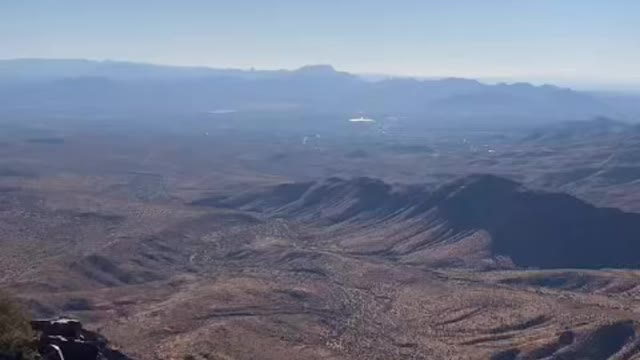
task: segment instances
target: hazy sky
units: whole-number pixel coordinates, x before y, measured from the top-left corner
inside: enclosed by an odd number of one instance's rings
[[[204,65],[218,67],[294,68],[306,64],[327,63],[352,72],[400,74],[427,76],[454,76],[583,83],[640,84],[640,0],[224,0],[0,0],[0,58],[37,57],[113,59],[184,65]]]

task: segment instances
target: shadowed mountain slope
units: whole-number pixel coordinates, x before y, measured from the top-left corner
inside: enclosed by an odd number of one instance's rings
[[[640,262],[634,254],[640,247],[640,215],[609,208],[597,208],[569,195],[531,191],[508,179],[490,175],[474,175],[454,182],[432,191],[423,186],[392,186],[381,181],[368,178],[346,180],[334,178],[321,182],[286,184],[276,186],[261,192],[229,197],[219,197],[200,200],[196,204],[260,212],[276,217],[293,219],[321,224],[328,232],[339,232],[340,245],[357,252],[380,255],[408,262],[417,262],[417,252],[432,260],[433,253],[443,252],[464,261],[464,256],[477,254],[479,245],[489,258],[508,257],[516,266],[548,268],[571,268],[638,267]],[[457,265],[454,261],[438,265]]]

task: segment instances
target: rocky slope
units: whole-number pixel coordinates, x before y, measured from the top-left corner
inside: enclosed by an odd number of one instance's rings
[[[544,268],[637,268],[640,262],[634,254],[640,247],[640,215],[607,208],[597,208],[569,195],[532,191],[508,179],[490,175],[475,175],[458,180],[434,190],[421,186],[395,187],[378,180],[366,178],[347,180],[334,178],[321,182],[286,184],[273,187],[261,192],[238,196],[211,198],[195,201],[196,205],[209,205],[262,213],[272,217],[279,217],[326,225],[328,230],[343,233],[341,245],[350,250],[415,262],[421,258],[418,253],[432,260],[434,253],[451,254],[451,260],[465,261],[464,257],[480,250],[493,262],[499,258],[509,258],[516,266]]]

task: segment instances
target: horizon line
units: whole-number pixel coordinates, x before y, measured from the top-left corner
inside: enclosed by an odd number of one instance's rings
[[[335,71],[349,74],[373,81],[395,79],[412,79],[420,81],[456,79],[474,81],[492,85],[505,84],[509,85],[520,84],[529,84],[535,86],[552,86],[587,91],[598,91],[636,93],[640,93],[640,83],[629,83],[579,78],[568,78],[563,80],[541,75],[516,76],[512,75],[469,76],[463,75],[428,75],[391,73],[371,71],[365,71],[343,70],[329,63],[310,63],[294,67],[255,67],[204,65],[168,63],[126,59],[103,58],[53,57],[14,57],[12,58],[0,58],[0,62],[17,61],[75,61],[82,62],[115,63],[189,69],[214,70],[272,72],[294,72],[308,67],[321,66],[329,67]],[[372,80],[375,76],[381,79]]]

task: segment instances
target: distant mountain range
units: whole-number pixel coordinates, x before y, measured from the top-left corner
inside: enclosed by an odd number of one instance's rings
[[[640,108],[627,98],[606,97],[549,85],[537,86],[526,83],[487,85],[474,80],[454,78],[434,80],[420,80],[408,78],[396,78],[371,81],[353,74],[338,71],[327,65],[308,66],[292,71],[285,70],[269,71],[166,66],[114,61],[20,59],[0,61],[0,110],[18,110],[127,112],[146,111],[204,112],[226,109],[241,111],[283,111],[346,114],[366,114],[372,116],[403,116],[416,119],[488,119],[510,121],[517,118],[540,121],[560,119],[580,119],[603,115],[634,119]]]

